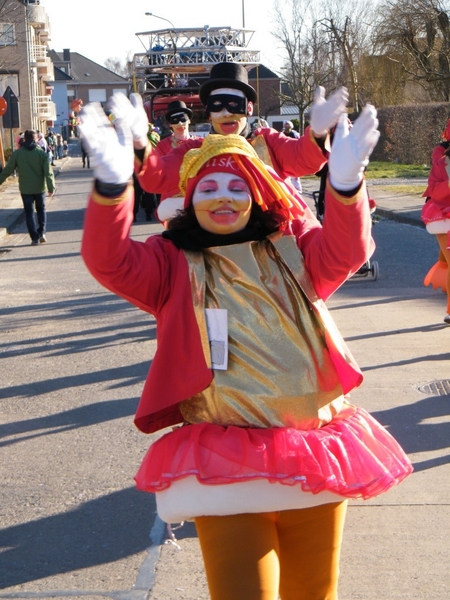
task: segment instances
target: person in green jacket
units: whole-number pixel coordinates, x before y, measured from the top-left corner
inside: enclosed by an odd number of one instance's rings
[[[36,245],[46,242],[46,218],[45,195],[53,196],[55,189],[55,183],[54,174],[46,153],[37,144],[35,131],[26,130],[20,148],[14,151],[5,167],[0,174],[0,185],[17,169],[19,177],[19,188],[24,206],[27,229],[31,238],[31,244]],[[35,216],[35,208],[37,217],[37,227]]]

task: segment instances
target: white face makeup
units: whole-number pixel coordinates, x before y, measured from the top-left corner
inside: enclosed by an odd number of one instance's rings
[[[251,116],[253,113],[253,103],[248,100],[247,107],[247,115],[230,113],[226,108],[219,112],[210,112],[209,117],[213,128],[216,133],[223,135],[235,134],[238,135],[244,130],[247,124],[247,116]],[[219,88],[212,91],[209,95],[225,94],[237,96],[241,98],[245,98],[245,94],[240,90],[229,88]]]
[[[185,140],[189,138],[189,129],[190,121],[186,114],[186,122],[181,122],[174,124],[170,124],[170,127],[172,130],[175,138],[179,140]]]
[[[244,179],[232,173],[224,172],[206,174],[197,184],[193,193],[192,202],[196,217],[201,227],[206,231],[218,234],[226,234],[238,232],[245,228],[250,218],[252,199],[250,190]]]

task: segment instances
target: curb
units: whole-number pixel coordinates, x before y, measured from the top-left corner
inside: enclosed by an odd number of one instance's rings
[[[395,221],[401,223],[425,229],[425,224],[421,220],[416,217],[406,214],[399,213],[388,209],[381,208],[377,206],[375,213],[376,216]]]

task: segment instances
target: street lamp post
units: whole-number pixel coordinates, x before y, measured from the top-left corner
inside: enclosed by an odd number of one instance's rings
[[[169,20],[163,17],[158,16],[151,12],[145,12],[145,15],[148,16],[152,16],[159,19],[164,20],[169,23],[172,27],[173,28],[175,29],[175,27],[173,23]]]

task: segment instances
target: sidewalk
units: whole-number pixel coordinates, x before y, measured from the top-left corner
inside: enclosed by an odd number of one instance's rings
[[[377,206],[376,216],[397,221],[420,227],[424,226],[420,218],[421,209],[424,201],[420,196],[421,191],[426,188],[426,182],[407,181],[408,185],[417,183],[418,193],[417,197],[393,190],[395,186],[390,182],[385,185],[378,180],[376,183],[369,180],[368,184],[371,197],[375,199]],[[18,187],[18,178],[10,177],[0,188],[0,241],[24,219],[22,202]],[[68,157],[56,162],[54,169],[56,178],[67,162],[73,160],[79,160],[78,139],[71,144]],[[312,194],[318,187],[318,180],[310,179],[302,179],[303,194],[310,207],[314,209]]]

